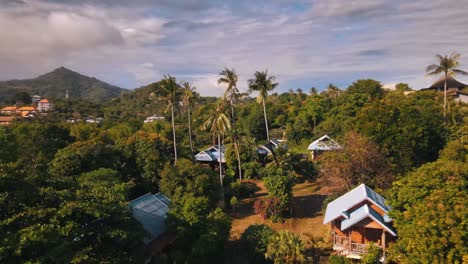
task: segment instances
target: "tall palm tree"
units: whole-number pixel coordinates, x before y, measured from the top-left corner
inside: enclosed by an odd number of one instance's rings
[[[230,104],[231,112],[231,125],[233,129],[233,142],[238,162],[239,179],[242,181],[242,173],[240,155],[239,147],[238,142],[238,136],[236,127],[235,122],[234,99],[238,96],[239,92],[237,86],[238,76],[234,69],[225,68],[224,70],[219,73],[220,77],[218,80],[218,84],[227,84],[227,87],[223,97],[224,100],[228,100]]]
[[[168,105],[166,110],[170,109],[171,111],[171,119],[173,134],[173,143],[174,147],[175,165],[177,162],[177,155],[176,136],[174,118],[174,107],[178,101],[180,96],[180,88],[176,81],[175,77],[173,77],[169,75],[165,75],[163,80],[161,82],[160,86],[162,94]]]
[[[191,154],[192,162],[194,162],[194,150],[192,138],[191,117],[191,107],[193,104],[194,99],[196,95],[196,87],[187,82],[183,82],[182,85],[183,89],[183,93],[182,100],[183,104],[187,109],[188,120],[189,136],[189,142],[191,150]]]
[[[263,71],[257,71],[254,75],[254,79],[248,79],[249,89],[250,92],[257,91],[259,94],[257,98],[257,102],[262,104],[263,106],[264,118],[265,122],[267,139],[268,143],[270,143],[269,131],[267,118],[265,101],[267,100],[268,92],[273,90],[277,87],[278,83],[276,83],[276,76],[268,76],[268,70]],[[278,164],[275,153],[272,146],[272,152],[275,159],[276,164]]]
[[[222,168],[222,161],[221,140],[221,136],[224,136],[231,128],[230,123],[228,117],[224,113],[225,106],[222,101],[218,103],[215,109],[212,110],[208,119],[202,124],[202,129],[211,131],[213,143],[214,144],[216,136],[218,142],[219,160],[218,158],[219,166],[219,173],[221,188],[222,200],[224,201],[223,183]]]
[[[427,67],[426,70],[427,75],[436,75],[444,73],[445,77],[444,84],[444,108],[443,106],[444,124],[446,121],[447,95],[447,76],[453,76],[457,74],[468,75],[468,73],[462,70],[456,68],[459,64],[459,60],[461,56],[460,54],[454,52],[449,56],[447,55],[443,56],[437,53],[436,57],[440,64],[432,64]]]

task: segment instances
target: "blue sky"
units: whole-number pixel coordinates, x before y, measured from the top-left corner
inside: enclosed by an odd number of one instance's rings
[[[30,78],[62,66],[125,88],[135,88],[161,79],[164,74],[170,74],[179,79],[193,82],[203,95],[220,95],[224,88],[217,85],[217,75],[224,67],[235,68],[240,77],[239,86],[241,90],[247,90],[247,81],[256,70],[268,69],[280,83],[278,92],[300,88],[306,91],[311,87],[322,89],[331,83],[344,88],[359,78],[373,78],[387,85],[404,82],[417,89],[429,86],[435,78],[423,76],[425,67],[435,61],[434,54],[449,54],[454,51],[462,54],[460,68],[468,70],[468,17],[463,7],[468,6],[468,0],[419,0],[411,1],[359,0],[302,0],[298,1],[278,0],[263,1],[175,0],[137,0],[131,1],[109,0],[69,1],[22,0],[0,0],[0,79]],[[468,82],[468,77],[459,77],[460,81]]]

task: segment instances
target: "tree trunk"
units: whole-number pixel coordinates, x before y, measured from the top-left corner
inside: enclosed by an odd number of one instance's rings
[[[233,143],[235,148],[236,155],[238,163],[239,179],[241,182],[242,180],[242,175],[241,164],[239,147],[238,142],[237,131],[235,121],[234,107],[233,105],[232,96],[230,97],[231,111],[231,124],[234,131],[233,139]]]
[[[448,76],[447,72],[445,72],[444,89],[444,107],[443,112],[444,120],[444,124],[446,124],[446,114],[447,98],[447,76]]]
[[[220,134],[218,131],[218,142],[219,160],[219,173],[221,188],[221,198],[224,205],[224,197],[223,184],[222,167],[222,159],[221,142]]]
[[[263,107],[264,117],[266,129],[267,139],[268,143],[267,144],[271,145],[271,151],[275,161],[276,165],[279,166],[279,164],[274,150],[274,146],[271,144],[269,135],[268,122],[266,113],[265,98],[262,98],[262,103]]]
[[[177,153],[176,140],[176,136],[174,120],[174,108],[172,103],[171,108],[171,118],[173,134],[173,140],[174,150],[175,160],[174,164],[178,163],[177,162]]]
[[[191,115],[190,104],[188,107],[188,120],[189,136],[189,142],[191,149],[191,155],[192,163],[195,163],[194,152],[192,138],[191,120]]]

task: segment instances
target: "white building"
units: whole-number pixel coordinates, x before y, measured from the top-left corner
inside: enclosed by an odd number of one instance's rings
[[[39,112],[47,112],[53,110],[53,103],[49,102],[49,100],[47,99],[42,99],[38,101],[38,103],[37,108]]]

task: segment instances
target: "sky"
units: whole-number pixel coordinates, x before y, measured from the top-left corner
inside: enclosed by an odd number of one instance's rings
[[[358,79],[373,78],[388,86],[404,81],[416,89],[427,87],[436,79],[425,76],[425,67],[436,62],[435,54],[461,53],[460,68],[468,71],[468,0],[296,0],[235,0],[229,1],[209,0],[0,0],[0,80],[32,78],[62,66],[124,88],[133,89],[160,80],[167,73],[180,80],[192,82],[202,95],[220,96],[226,88],[217,84],[218,74],[224,67],[234,68],[239,75],[239,90],[247,91],[247,82],[257,70],[267,70],[278,79],[278,93],[299,88],[307,92],[313,86],[322,91],[330,82],[344,89]],[[468,77],[457,77],[461,81],[467,83]]]

